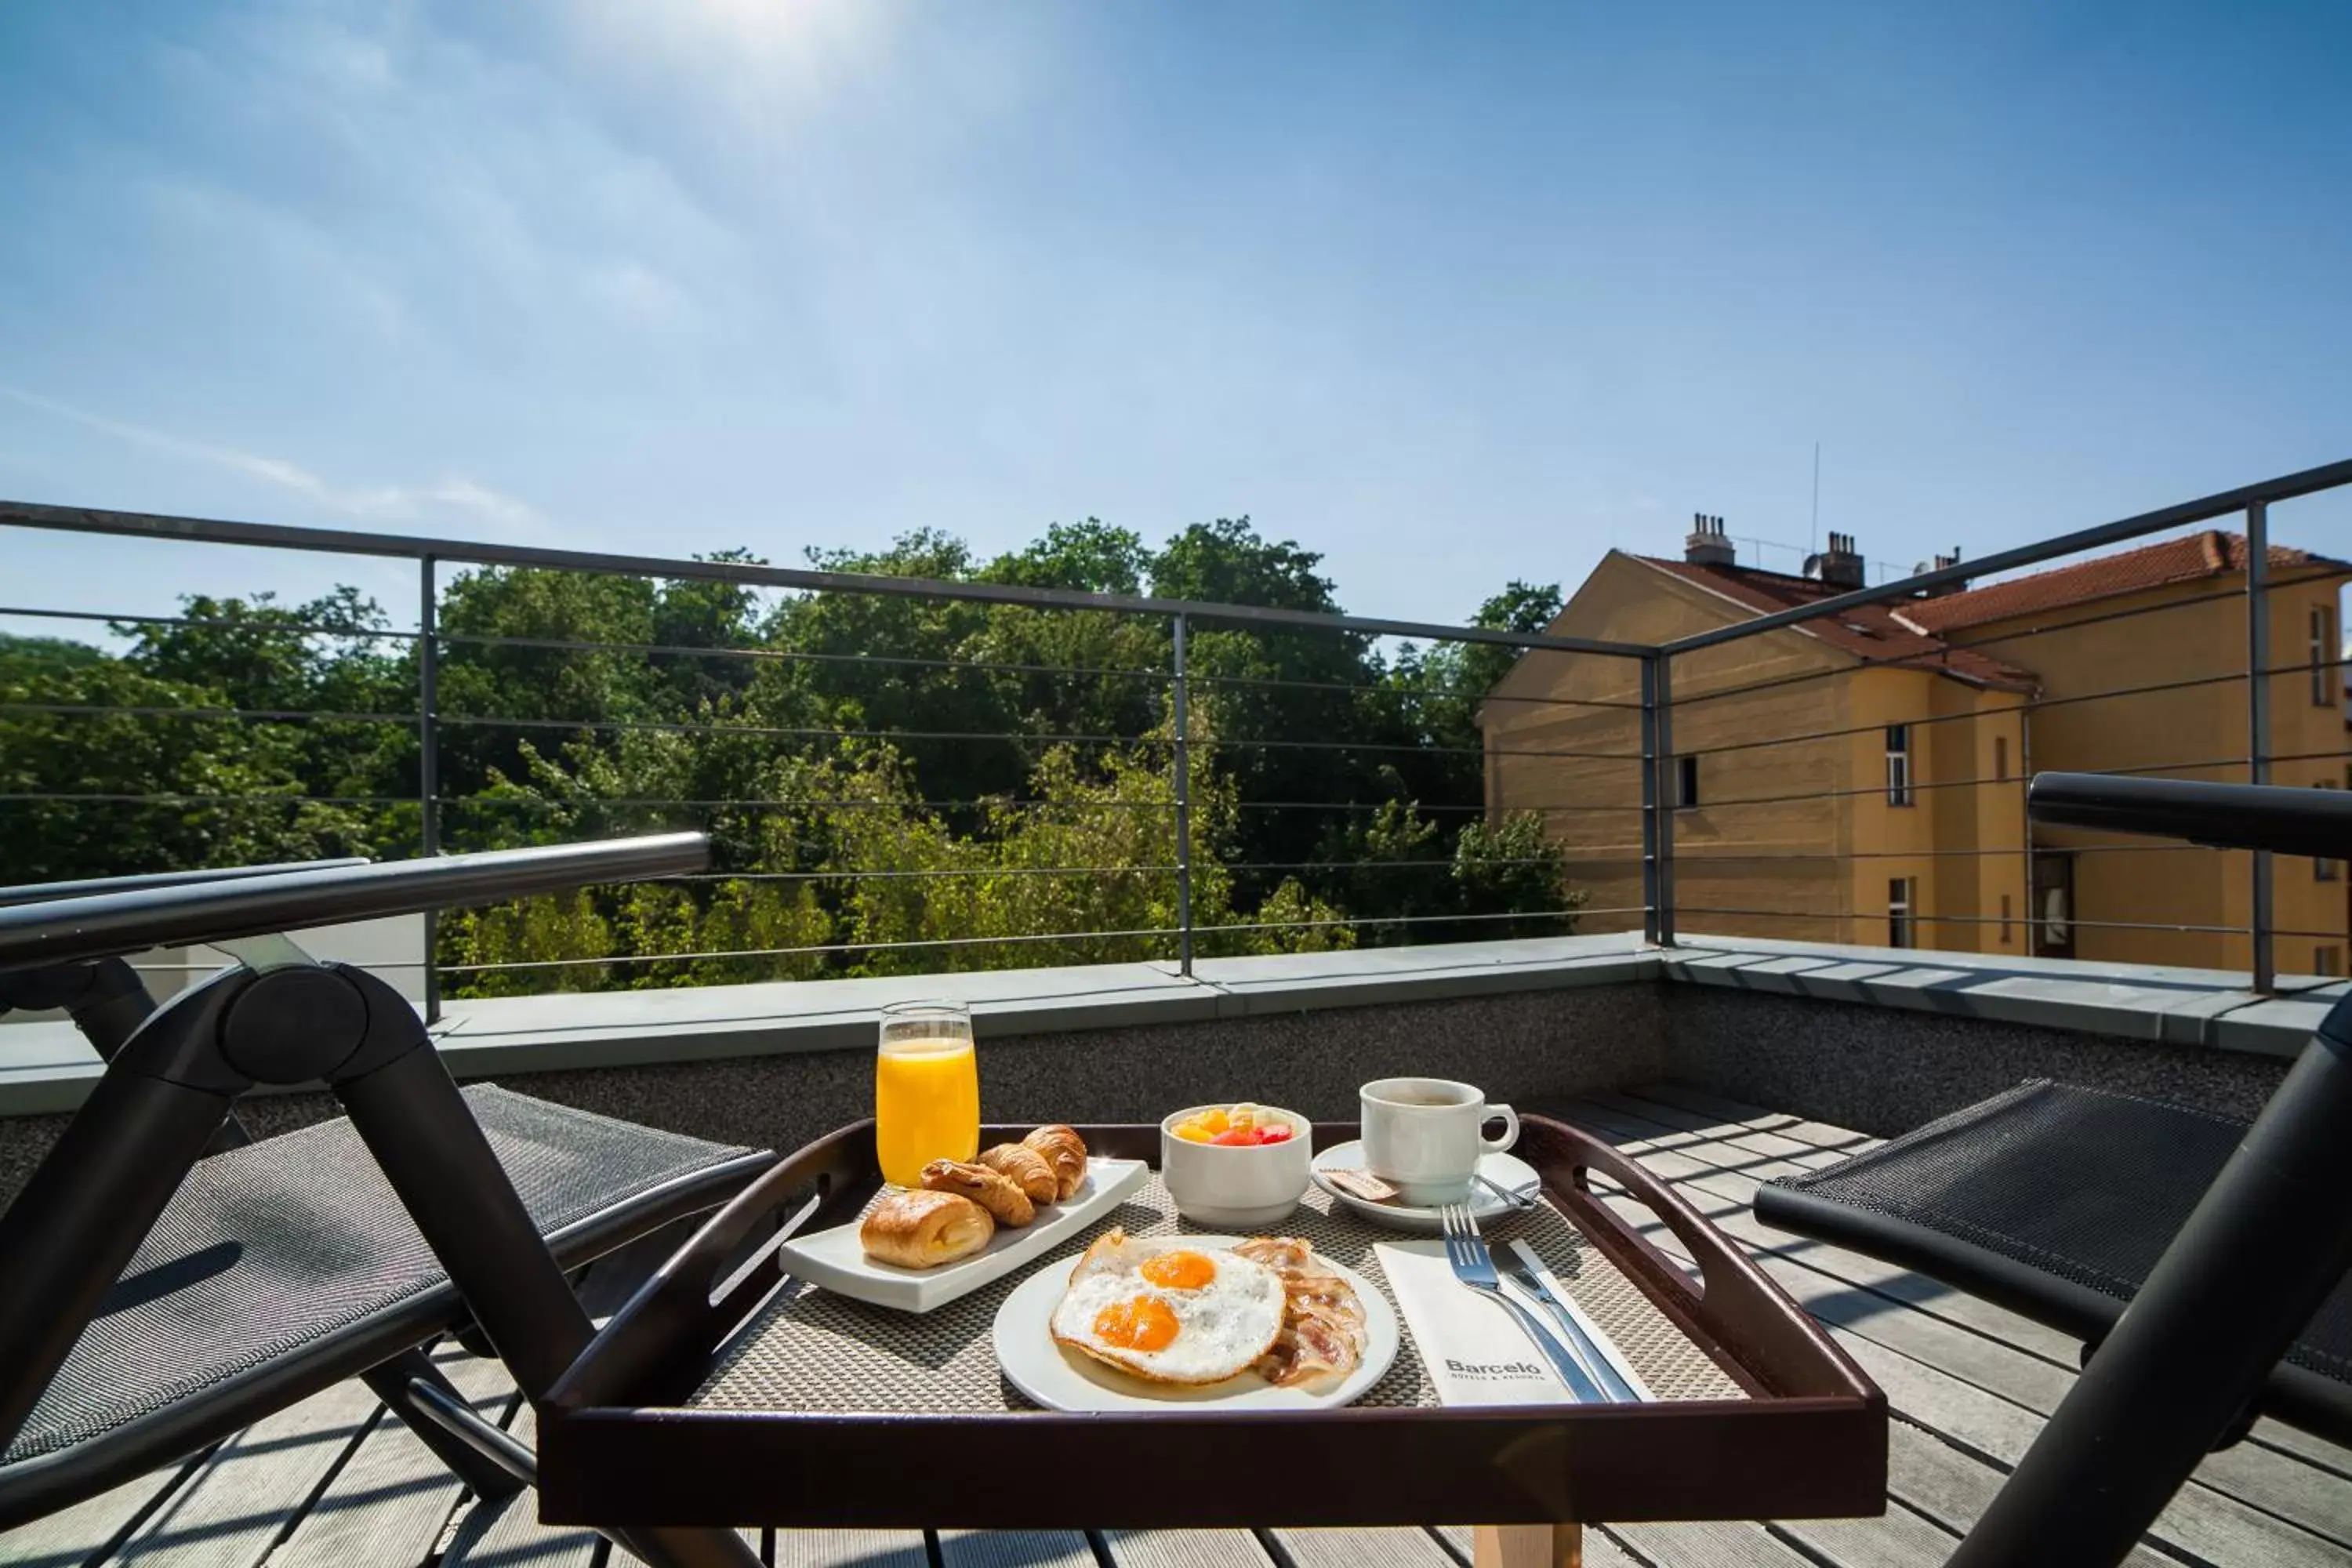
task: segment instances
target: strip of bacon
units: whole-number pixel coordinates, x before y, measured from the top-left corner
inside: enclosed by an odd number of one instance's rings
[[[1286,1294],[1285,1323],[1274,1344],[1255,1366],[1260,1374],[1276,1385],[1290,1386],[1327,1377],[1342,1377],[1360,1363],[1366,1342],[1363,1310],[1353,1289],[1314,1257],[1310,1244],[1297,1237],[1256,1237],[1237,1245],[1234,1252],[1275,1269],[1284,1279]]]

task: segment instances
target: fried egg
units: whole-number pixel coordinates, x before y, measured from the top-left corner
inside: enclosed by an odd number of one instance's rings
[[[1272,1345],[1283,1327],[1286,1294],[1283,1279],[1272,1268],[1230,1252],[1190,1246],[1181,1238],[1135,1240],[1115,1226],[1094,1243],[1073,1269],[1067,1289],[1050,1318],[1050,1331],[1056,1342],[1150,1381],[1185,1384],[1213,1384],[1247,1371]]]

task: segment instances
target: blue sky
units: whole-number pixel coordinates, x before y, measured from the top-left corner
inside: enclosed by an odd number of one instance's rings
[[[1190,521],[1236,512],[1323,552],[1352,610],[1455,620],[1510,576],[1575,582],[1607,546],[1672,552],[1694,510],[1725,513],[1735,534],[1806,541],[1814,442],[1824,445],[1821,518],[1886,562],[2000,546],[2352,454],[2352,7],[2033,5],[1532,5],[584,0],[571,4],[12,4],[0,15],[0,497],[675,554],[746,544],[777,560],[935,524],[993,551],[1089,513],[1161,537]],[[0,531],[0,599],[155,611],[179,592],[360,582],[404,612],[413,590],[388,569]],[[2275,514],[2282,537],[2352,551],[2352,508],[2315,500]]]

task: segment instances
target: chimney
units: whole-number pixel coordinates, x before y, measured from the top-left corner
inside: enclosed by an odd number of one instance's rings
[[[1692,531],[1685,539],[1685,561],[1691,564],[1729,567],[1736,563],[1736,549],[1726,535],[1724,521],[1721,517],[1700,513],[1694,515]]]
[[[1853,535],[1832,531],[1828,535],[1828,549],[1821,553],[1808,557],[1803,567],[1803,575],[1821,581],[1826,585],[1842,589],[1857,589],[1865,585],[1865,565]]]
[[[1960,547],[1955,546],[1950,554],[1937,553],[1931,563],[1920,563],[1915,568],[1915,574],[1923,574],[1930,570],[1943,570],[1958,565],[1963,557]],[[1970,586],[1969,579],[1959,578],[1922,590],[1920,597],[1931,598],[1966,592]]]

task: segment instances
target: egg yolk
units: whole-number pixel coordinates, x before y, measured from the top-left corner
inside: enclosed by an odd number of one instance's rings
[[[1160,1254],[1146,1260],[1139,1268],[1140,1276],[1153,1284],[1171,1289],[1197,1289],[1208,1284],[1216,1276],[1215,1265],[1198,1251],[1176,1250]]]
[[[1103,1308],[1094,1319],[1093,1329],[1097,1338],[1109,1346],[1121,1349],[1152,1352],[1166,1348],[1177,1337],[1180,1322],[1166,1304],[1149,1297],[1138,1297]]]

